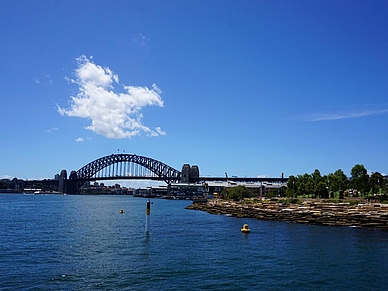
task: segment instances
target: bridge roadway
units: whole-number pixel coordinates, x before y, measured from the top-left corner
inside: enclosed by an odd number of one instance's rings
[[[278,177],[279,178],[267,177],[211,177],[207,176],[205,177],[200,177],[191,181],[193,183],[198,183],[208,181],[214,181],[224,182],[228,181],[239,182],[253,182],[286,183],[288,180],[288,178],[284,178]],[[112,180],[143,180],[164,181],[168,180],[170,181],[174,181],[177,179],[174,177],[162,177],[152,176],[148,177],[140,176],[115,176],[111,177],[95,177],[78,179],[74,179],[70,180],[75,182],[82,181],[100,181],[105,180],[103,181]],[[59,183],[59,180],[51,179],[46,179],[42,180],[23,180],[24,184],[32,185],[37,184],[41,184],[45,185]]]
[[[278,177],[280,178],[260,177],[227,177],[199,177],[197,181],[197,182],[212,181],[219,181],[226,182],[224,181],[243,182],[266,182],[275,183],[277,182],[282,183],[286,183],[288,180],[288,178],[284,178]]]

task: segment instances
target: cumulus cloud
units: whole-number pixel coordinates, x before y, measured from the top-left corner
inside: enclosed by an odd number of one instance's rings
[[[74,141],[79,142],[84,142],[84,139],[81,137],[78,138]]]
[[[57,105],[58,112],[62,115],[72,117],[78,117],[88,119],[91,123],[85,128],[101,135],[113,139],[130,138],[144,133],[149,136],[158,136],[167,134],[159,127],[152,129],[144,125],[142,121],[142,108],[148,106],[164,106],[161,96],[161,91],[156,84],[152,84],[152,88],[136,86],[129,86],[119,83],[119,76],[106,67],[103,67],[94,63],[91,58],[84,56],[77,58],[78,67],[75,71],[75,79],[66,78],[67,82],[77,84],[79,88],[77,96],[71,96],[70,104],[70,108],[64,108]],[[114,89],[114,85],[121,87],[121,93]]]

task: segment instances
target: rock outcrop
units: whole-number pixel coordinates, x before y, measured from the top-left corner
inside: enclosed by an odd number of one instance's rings
[[[326,203],[318,201],[308,201],[301,204],[280,204],[275,201],[265,201],[249,203],[220,200],[211,200],[205,203],[194,203],[188,206],[187,209],[200,210],[213,214],[221,214],[244,218],[285,221],[293,221],[299,223],[334,226],[349,226],[367,228],[372,228],[388,230],[388,204],[368,203],[353,205],[349,203]]]

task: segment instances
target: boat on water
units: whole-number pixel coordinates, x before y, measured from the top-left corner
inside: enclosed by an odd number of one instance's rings
[[[26,195],[45,195],[46,193],[42,191],[42,189],[29,188],[25,188],[23,191],[23,194]]]

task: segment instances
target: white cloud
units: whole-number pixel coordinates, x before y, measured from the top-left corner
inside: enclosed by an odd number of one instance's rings
[[[76,78],[75,80],[67,78],[68,82],[77,84],[80,87],[77,96],[71,96],[70,108],[66,109],[57,105],[57,109],[60,114],[65,116],[86,118],[91,121],[91,124],[85,128],[108,138],[118,139],[123,138],[129,138],[145,133],[149,136],[158,136],[167,134],[157,127],[154,131],[142,123],[142,114],[141,109],[146,106],[156,106],[163,107],[163,101],[161,97],[161,91],[154,83],[151,89],[147,87],[131,86],[120,84],[118,75],[113,73],[109,68],[104,68],[92,62],[91,58],[83,56],[77,59],[78,67],[75,71]],[[123,93],[114,91],[113,85],[118,85],[122,87]]]
[[[160,135],[166,135],[166,132],[162,131],[160,127],[156,127],[156,132]]]
[[[69,84],[74,84],[77,82],[75,80],[70,78],[67,76],[64,77],[64,78],[67,82]]]
[[[58,130],[58,128],[57,127],[53,127],[49,129],[47,129],[48,134],[49,133],[51,133]]]
[[[142,33],[138,33],[133,39],[134,42],[139,43],[143,45],[146,45],[148,41],[148,40]]]
[[[75,140],[77,142],[84,142],[84,139],[80,137]]]
[[[48,75],[45,76],[48,83],[53,83],[52,79],[51,79],[50,75],[46,74]]]
[[[357,118],[367,116],[376,115],[381,114],[388,113],[388,109],[382,109],[380,110],[370,110],[355,112],[351,112],[333,113],[316,115],[309,118],[308,119],[307,121],[312,122],[324,121],[328,121],[344,119]]]
[[[52,84],[53,82],[50,76],[51,75],[45,74],[47,75],[41,76],[41,79],[33,77],[33,79],[36,84],[40,84],[45,85]]]

